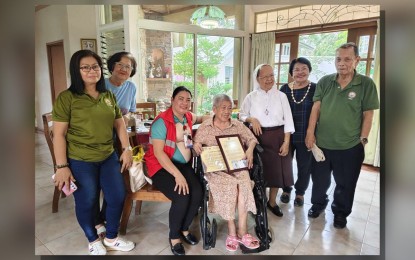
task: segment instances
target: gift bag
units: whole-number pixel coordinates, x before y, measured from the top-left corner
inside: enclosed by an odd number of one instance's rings
[[[130,187],[132,192],[135,192],[141,189],[147,182],[145,177],[143,163],[144,151],[142,147],[141,146],[137,146],[132,149],[133,157],[133,163],[131,167],[129,169],[130,183]]]

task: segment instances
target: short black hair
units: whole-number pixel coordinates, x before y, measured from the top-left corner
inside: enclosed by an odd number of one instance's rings
[[[126,58],[130,59],[132,66],[132,70],[130,76],[131,77],[133,77],[135,75],[137,66],[137,63],[132,53],[123,51],[124,52],[120,52],[116,53],[109,57],[108,62],[107,60],[108,70],[112,73],[114,69],[115,63],[121,61],[122,57],[126,57]]]
[[[70,70],[71,84],[69,88],[70,91],[79,95],[84,94],[85,85],[81,75],[80,64],[81,59],[88,57],[93,57],[101,68],[101,76],[99,80],[96,85],[97,91],[102,92],[106,92],[105,82],[102,71],[102,67],[103,65],[101,57],[94,52],[90,50],[79,50],[73,54],[70,60]]]
[[[359,52],[358,47],[354,42],[350,42],[343,44],[336,49],[336,51],[337,53],[337,50],[342,49],[346,49],[352,47],[354,51],[355,56],[357,57],[359,56]]]
[[[185,91],[189,93],[192,98],[192,94],[189,89],[188,89],[184,86],[179,86],[175,88],[173,92],[172,97],[174,99],[176,95],[180,92]]]
[[[312,71],[312,67],[310,61],[307,59],[303,57],[299,57],[292,60],[289,66],[289,72],[290,76],[293,76],[293,70],[296,63],[299,63],[307,65],[310,73]]]

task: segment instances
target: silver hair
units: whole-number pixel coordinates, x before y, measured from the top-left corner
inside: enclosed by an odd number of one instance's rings
[[[339,49],[344,49],[351,48],[352,46],[355,56],[358,57],[359,55],[359,50],[357,45],[355,45],[357,44],[353,42],[350,42],[343,44],[336,49],[336,53]]]
[[[233,102],[232,98],[225,94],[218,94],[214,96],[212,102],[213,103],[212,106],[218,108],[220,104],[224,101],[227,101],[231,102],[232,106],[234,105]]]

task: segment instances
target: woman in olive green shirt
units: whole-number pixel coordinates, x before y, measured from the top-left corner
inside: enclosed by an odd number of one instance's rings
[[[105,255],[108,250],[130,251],[135,247],[134,243],[118,237],[118,231],[125,195],[125,188],[121,172],[132,165],[132,157],[125,125],[113,94],[106,90],[102,70],[102,62],[100,57],[94,52],[87,50],[81,50],[74,53],[70,61],[71,86],[59,95],[54,105],[52,114],[54,133],[53,144],[56,163],[55,185],[61,189],[65,184],[68,188],[71,180],[77,185],[77,189],[74,193],[76,217],[89,242],[89,254],[96,255]],[[106,237],[101,241],[96,232],[95,226],[96,202],[99,196],[102,189],[107,202],[106,216],[107,226]],[[113,148],[113,128],[115,128],[123,148],[123,152],[119,159]],[[119,161],[122,161],[121,168]]]

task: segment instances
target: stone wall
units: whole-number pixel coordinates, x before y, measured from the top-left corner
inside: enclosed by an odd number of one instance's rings
[[[172,92],[172,83],[171,79],[172,65],[172,34],[169,32],[150,30],[146,30],[145,40],[146,52],[145,58],[146,62],[146,66],[145,68],[146,74],[147,96],[147,101],[154,101],[170,99]]]

